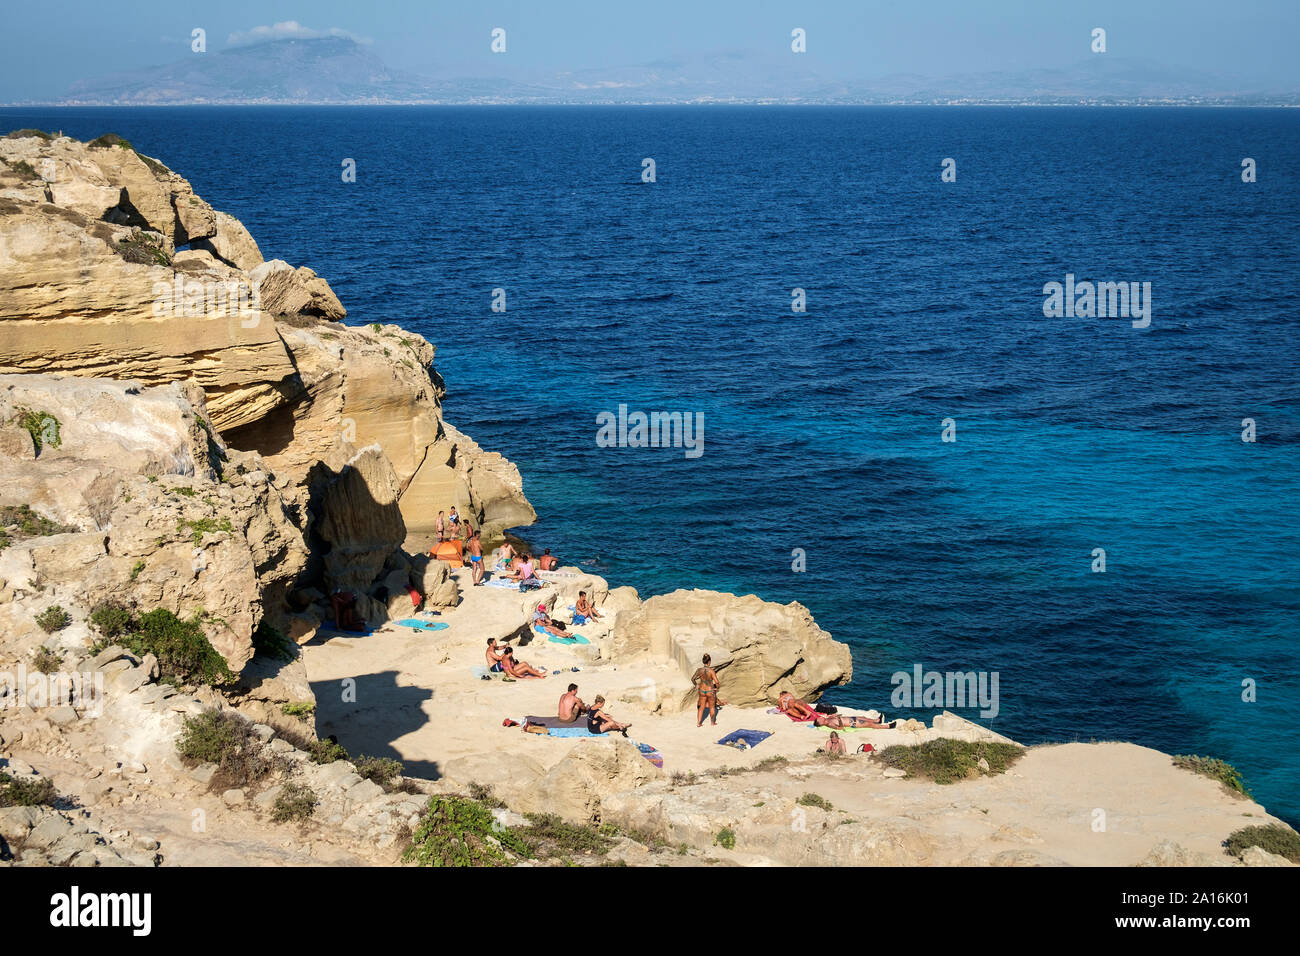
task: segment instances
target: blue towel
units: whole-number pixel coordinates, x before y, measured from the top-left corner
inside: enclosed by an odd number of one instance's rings
[[[576,644],[581,644],[585,645],[590,643],[586,638],[576,634],[569,638],[560,638],[537,626],[532,627],[539,636],[547,638],[550,642],[569,645]]]
[[[608,734],[598,734],[591,732],[584,726],[577,726],[575,727],[564,727],[562,728],[552,727],[548,729],[548,735],[558,737],[569,737],[573,738],[594,737],[604,737]]]
[[[437,631],[449,628],[450,624],[443,622],[429,622],[417,619],[404,619],[397,622],[399,625],[420,630],[433,631]]]
[[[768,732],[742,729],[732,732],[725,736],[717,742],[720,745],[727,745],[742,740],[751,748],[760,743],[772,734]]]

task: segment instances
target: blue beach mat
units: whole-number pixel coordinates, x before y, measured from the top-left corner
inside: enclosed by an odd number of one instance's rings
[[[568,726],[566,727],[552,727],[548,728],[548,735],[555,737],[581,738],[588,737],[605,737],[610,736],[606,733],[600,734],[591,732],[584,726]]]
[[[742,740],[751,748],[771,736],[771,732],[741,729],[728,734],[718,741],[718,745],[733,745]]]
[[[436,631],[448,629],[450,625],[444,622],[429,622],[417,619],[404,619],[397,622],[399,625],[419,630],[432,631]]]
[[[580,635],[574,635],[570,638],[563,638],[557,637],[541,628],[534,626],[533,630],[541,637],[547,638],[549,642],[568,645],[579,644],[586,645],[590,643],[588,639]]]

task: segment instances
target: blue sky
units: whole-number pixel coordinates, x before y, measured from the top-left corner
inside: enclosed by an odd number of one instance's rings
[[[956,73],[1066,66],[1087,57],[1091,28],[1106,28],[1109,52],[1178,68],[1238,76],[1251,81],[1300,89],[1296,50],[1300,34],[1300,0],[1137,0],[1081,2],[1074,0],[830,0],[649,0],[643,4],[619,0],[482,0],[454,3],[431,0],[311,0],[225,0],[221,4],[132,0],[45,0],[6,4],[0,47],[0,101],[58,95],[73,82],[126,69],[172,62],[188,55],[191,29],[205,28],[210,52],[227,47],[229,37],[290,20],[314,31],[340,30],[368,40],[374,53],[391,66],[430,75],[491,75],[635,65],[666,58],[691,58],[721,51],[787,52],[793,26],[808,31],[808,66],[843,78],[872,78],[898,72],[940,76]],[[508,29],[508,58],[489,54],[489,30],[500,26]]]

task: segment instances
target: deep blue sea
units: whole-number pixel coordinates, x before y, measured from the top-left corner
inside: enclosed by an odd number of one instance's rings
[[[1300,703],[1300,112],[1292,109],[698,108],[229,108],[0,111],[0,126],[55,128],[84,139],[112,130],[186,175],[203,197],[247,224],[265,255],[312,267],[329,280],[355,323],[402,322],[436,343],[448,420],[517,463],[540,519],[525,537],[646,596],[682,587],[716,588],[806,604],[823,628],[853,647],[854,682],[828,699],[894,711],[890,675],[904,669],[998,671],[1001,710],[990,726],[1025,742],[1113,739],[1229,759],[1268,809],[1300,824],[1300,755],[1293,721]],[[596,415],[618,408],[704,414],[704,455],[692,460],[679,449],[597,448]],[[1044,283],[1077,279],[1152,283],[1150,328],[1117,319],[1043,317]],[[1242,183],[1242,158],[1256,160],[1259,181]],[[956,159],[957,181],[940,182],[943,158]],[[806,290],[807,313],[791,312],[793,288]],[[491,312],[492,289],[505,288],[507,312]],[[792,572],[792,549],[806,549],[806,573]],[[1257,442],[1241,441],[1243,418],[1256,420]],[[657,182],[640,181],[645,157],[655,159]],[[341,181],[343,159],[356,160],[356,183]],[[957,441],[940,441],[945,418],[955,419]],[[1106,572],[1093,572],[1094,548],[1106,550]],[[1243,681],[1255,681],[1257,701],[1243,702]]]

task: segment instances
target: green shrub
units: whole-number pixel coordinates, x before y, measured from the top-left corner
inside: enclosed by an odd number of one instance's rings
[[[1229,855],[1239,856],[1249,847],[1256,846],[1266,851],[1283,857],[1293,863],[1300,864],[1300,834],[1288,827],[1278,824],[1262,826],[1251,826],[1233,832],[1224,843]]]
[[[300,702],[286,703],[282,705],[281,710],[284,715],[301,719],[305,719],[309,718],[314,714],[315,706],[314,702],[306,701],[308,702]]]
[[[136,233],[129,237],[118,241],[116,248],[117,253],[128,262],[137,264],[171,266],[171,259],[159,243],[144,233]]]
[[[348,761],[349,755],[345,748],[336,742],[327,738],[315,740],[308,745],[307,751],[314,762],[324,765],[341,760]]]
[[[93,148],[107,148],[115,146],[128,149],[133,149],[132,144],[127,140],[114,133],[106,133],[89,142],[87,145]]]
[[[96,628],[105,639],[113,640],[127,632],[132,623],[132,613],[127,609],[109,602],[103,602],[95,607],[91,612],[89,618],[90,624]]]
[[[527,838],[534,847],[534,852],[546,857],[565,856],[577,853],[603,855],[613,846],[613,840],[595,827],[572,824],[553,814],[525,814],[529,823]]]
[[[295,656],[292,643],[283,633],[263,619],[254,633],[252,641],[255,653],[268,657],[284,661],[292,661]]]
[[[36,622],[45,633],[52,633],[68,626],[71,622],[71,616],[60,605],[53,605],[34,617]]]
[[[409,845],[402,856],[405,861],[432,867],[493,867],[514,865],[512,857],[532,857],[533,850],[526,840],[516,833],[497,824],[490,808],[469,798],[449,796],[431,798]]]
[[[404,768],[401,762],[392,758],[372,757],[361,755],[354,760],[357,774],[363,778],[378,784],[387,791],[392,783],[401,775]]]
[[[17,506],[0,506],[0,534],[7,528],[12,528],[12,541],[30,537],[50,536],[76,530],[70,527],[62,525],[47,518],[32,509],[27,504]],[[10,543],[9,535],[5,534],[5,543]]]
[[[61,422],[48,411],[36,411],[26,407],[17,409],[17,423],[32,436],[36,452],[39,453],[46,444],[52,447],[60,447],[62,443],[61,434]]]
[[[948,784],[977,777],[987,772],[978,767],[981,759],[987,762],[990,775],[1003,773],[1023,755],[1024,749],[1016,745],[997,742],[974,742],[941,738],[916,745],[895,745],[878,752],[878,756],[884,766],[902,769],[910,776],[928,778],[940,784]]]
[[[817,794],[813,793],[805,793],[796,801],[799,805],[811,807],[816,807],[828,812],[834,810],[833,806],[829,801]]]
[[[29,806],[53,806],[57,799],[57,794],[51,781],[47,778],[17,778],[0,771],[0,807]]]
[[[168,610],[159,608],[130,619],[118,636],[121,644],[140,656],[151,653],[157,658],[161,672],[187,683],[207,684],[218,687],[233,684],[236,679],[224,659],[212,646],[202,629],[199,615],[186,621]],[[110,626],[121,626],[115,611],[106,613]]]
[[[185,718],[177,744],[177,752],[188,766],[212,762],[219,766],[211,784],[211,790],[250,786],[266,776],[273,768],[272,762],[264,755],[262,743],[253,732],[251,722],[236,713],[228,711],[207,710],[195,716]]]
[[[43,130],[32,128],[24,128],[9,132],[5,137],[7,139],[16,139],[32,137],[36,137],[48,141],[54,139],[53,135]]]
[[[0,158],[0,162],[24,178],[32,180],[44,179],[40,174],[31,164],[24,160],[11,161]]]
[[[1174,766],[1217,780],[1230,791],[1244,795],[1249,795],[1239,772],[1231,765],[1221,759],[1192,755],[1175,755],[1172,759]]]
[[[53,674],[60,670],[62,663],[60,655],[46,647],[40,646],[33,654],[33,670],[43,674]]]
[[[200,545],[205,534],[220,532],[233,533],[233,527],[229,518],[223,518],[218,521],[210,517],[193,520],[182,519],[178,521],[178,532],[184,533],[188,527],[195,547]]]
[[[273,805],[271,817],[274,822],[304,822],[313,815],[319,802],[315,792],[306,786],[295,782],[289,782],[283,786]]]
[[[144,560],[138,560],[132,567],[129,577],[129,582],[134,582],[142,571],[146,568],[146,564]]]
[[[727,850],[734,850],[736,843],[736,837],[734,831],[729,828],[724,828],[719,832],[715,838],[714,845],[720,846]]]

